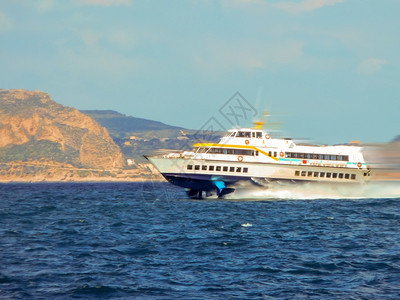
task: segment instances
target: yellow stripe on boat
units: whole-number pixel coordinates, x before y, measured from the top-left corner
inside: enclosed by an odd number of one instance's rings
[[[279,161],[279,158],[272,156],[271,156],[267,153],[254,146],[240,145],[221,144],[215,143],[197,143],[192,146],[194,147],[214,147],[229,148],[246,149],[250,149],[255,150],[265,155],[266,156],[271,158],[277,161]]]

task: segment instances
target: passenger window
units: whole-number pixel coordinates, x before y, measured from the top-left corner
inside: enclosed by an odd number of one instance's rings
[[[351,174],[351,180],[355,180],[356,178],[356,174]]]
[[[310,158],[310,154],[306,154],[308,153],[304,154],[304,158],[309,159]]]
[[[234,167],[230,167],[229,170],[229,172],[234,172],[235,167],[234,169]]]
[[[300,171],[296,170],[295,172],[295,176],[300,176]]]
[[[248,172],[248,168],[246,167],[244,167],[243,170],[244,173],[247,173]]]
[[[301,174],[301,176],[306,176],[306,171],[302,171]]]
[[[228,171],[228,167],[226,166],[224,166],[223,169],[224,172],[227,172]]]
[[[202,170],[207,170],[207,166],[205,165],[203,165],[202,168]]]
[[[209,166],[209,171],[214,171],[214,166]]]
[[[339,179],[343,179],[343,175],[345,175],[343,173],[339,173]]]
[[[255,138],[255,132],[252,132],[252,138]]]
[[[308,171],[308,172],[307,176],[310,177],[312,176],[313,172],[312,171]]]
[[[320,172],[314,172],[314,177],[318,177],[319,173]]]
[[[336,155],[330,155],[330,160],[336,160]]]
[[[342,156],[340,155],[338,155],[337,158],[338,161],[342,161]]]
[[[221,171],[221,166],[216,166],[216,171]]]
[[[272,152],[270,150],[268,153],[269,156],[272,156]]]
[[[321,178],[325,177],[325,172],[320,172],[320,177],[323,177]]]
[[[235,171],[240,173],[241,171],[241,167],[237,167],[236,169],[237,170]]]
[[[249,138],[251,137],[251,133],[249,132],[238,132],[237,137],[242,137]]]
[[[333,178],[337,178],[337,173],[333,173],[333,177],[332,175]]]
[[[257,138],[262,138],[262,133],[261,132],[257,132],[256,135]]]
[[[274,157],[277,157],[277,152],[274,152]]]
[[[297,158],[304,158],[304,154],[302,153],[297,153]]]
[[[331,173],[329,171],[327,174],[326,172],[326,177],[329,178],[331,178]]]
[[[349,174],[345,174],[345,179],[349,179],[350,177],[350,175]]]
[[[200,170],[200,165],[195,165],[195,170]]]
[[[329,160],[329,155],[324,155],[323,159],[325,160]]]
[[[193,168],[193,165],[187,165],[187,169],[190,170],[194,169]]]

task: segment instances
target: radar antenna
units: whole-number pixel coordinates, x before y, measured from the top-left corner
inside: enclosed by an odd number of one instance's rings
[[[270,115],[269,111],[265,111],[262,113],[262,117],[260,119],[253,122],[254,126],[254,129],[262,129],[265,124],[268,124],[265,126],[271,129],[275,129],[275,130],[281,127],[282,123],[278,122],[267,122],[267,119]]]

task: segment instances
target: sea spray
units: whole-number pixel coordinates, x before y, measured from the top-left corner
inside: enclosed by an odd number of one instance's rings
[[[308,183],[300,184],[288,183],[272,182],[265,186],[257,186],[250,184],[239,184],[234,187],[236,189],[234,193],[225,197],[228,199],[240,199],[263,200],[286,199],[343,199],[378,198],[396,198],[400,197],[400,182],[371,182],[367,184],[336,184],[314,183]]]

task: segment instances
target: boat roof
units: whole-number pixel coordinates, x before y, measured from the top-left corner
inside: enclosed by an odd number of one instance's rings
[[[235,129],[229,129],[228,132],[239,131],[254,131],[263,132],[263,130],[262,129],[248,128],[235,128],[237,129],[233,128]]]

